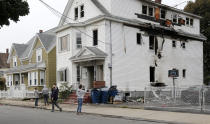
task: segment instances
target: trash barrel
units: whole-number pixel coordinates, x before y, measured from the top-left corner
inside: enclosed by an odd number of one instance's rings
[[[91,92],[91,99],[93,104],[97,104],[100,103],[100,91],[97,89],[93,89]]]

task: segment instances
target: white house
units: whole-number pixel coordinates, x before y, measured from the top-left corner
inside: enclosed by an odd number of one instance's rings
[[[145,86],[149,86],[151,83],[162,82],[169,86],[173,84],[172,78],[168,76],[169,70],[176,69],[179,71],[179,76],[175,81],[176,86],[189,85],[202,85],[203,81],[203,43],[206,39],[200,32],[200,21],[201,17],[166,5],[161,4],[161,0],[152,1],[150,0],[69,0],[59,24],[57,31],[56,29],[57,41],[57,82],[60,86],[63,83],[67,83],[76,87],[80,84],[84,84],[87,89],[92,89],[94,81],[105,81],[106,86],[115,85],[122,91],[143,91]]]

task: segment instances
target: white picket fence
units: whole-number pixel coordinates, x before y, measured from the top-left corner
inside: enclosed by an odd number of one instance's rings
[[[0,91],[0,98],[34,98],[34,93],[35,92],[31,91],[26,90],[26,89],[25,85],[21,85],[17,86],[12,86],[8,89],[10,90],[4,91]]]

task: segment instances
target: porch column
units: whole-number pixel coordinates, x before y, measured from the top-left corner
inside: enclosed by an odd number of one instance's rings
[[[23,74],[19,73],[19,80],[20,78],[19,82],[20,80],[19,84],[22,84],[22,75]]]
[[[94,81],[97,81],[97,65],[95,63],[94,68]]]

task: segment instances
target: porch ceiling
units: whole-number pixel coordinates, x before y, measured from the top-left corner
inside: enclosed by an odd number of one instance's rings
[[[83,48],[74,56],[69,59],[76,63],[79,62],[91,61],[96,60],[105,60],[105,59],[107,56],[107,54],[98,48],[96,47],[85,47]]]
[[[4,72],[7,74],[14,73],[19,73],[23,72],[21,73],[33,70],[41,69],[45,69],[46,67],[45,63],[43,61],[42,63],[38,63],[25,65],[20,66],[12,68],[11,67],[8,71]]]

